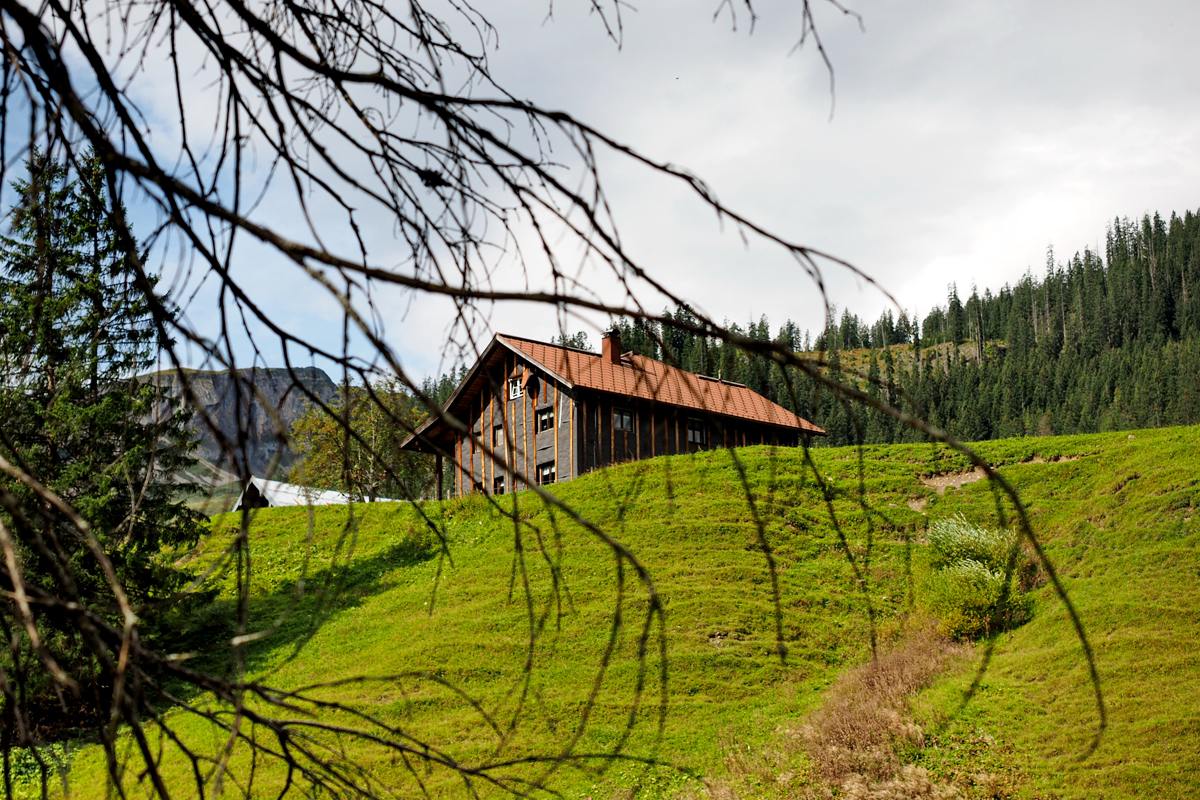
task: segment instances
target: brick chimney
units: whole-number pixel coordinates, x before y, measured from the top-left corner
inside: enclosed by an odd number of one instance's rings
[[[602,342],[602,359],[607,362],[616,365],[621,363],[622,344],[619,330],[615,328],[603,333]]]

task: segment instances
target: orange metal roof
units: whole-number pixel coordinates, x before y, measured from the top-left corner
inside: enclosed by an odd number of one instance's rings
[[[628,396],[776,426],[797,429],[817,434],[825,434],[822,429],[744,386],[700,376],[640,355],[628,354],[622,357],[620,364],[609,363],[600,354],[499,334],[496,339],[527,358],[568,385],[620,395]]]

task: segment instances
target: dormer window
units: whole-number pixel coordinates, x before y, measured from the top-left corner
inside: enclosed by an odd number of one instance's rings
[[[523,397],[524,391],[520,377],[513,377],[508,379],[508,392],[509,400],[515,400]]]

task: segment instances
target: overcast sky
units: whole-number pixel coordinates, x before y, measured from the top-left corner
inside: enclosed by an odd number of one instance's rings
[[[753,33],[744,7],[737,7],[737,31],[715,0],[640,0],[624,14],[623,44],[618,50],[584,0],[557,0],[549,20],[547,2],[498,0],[479,6],[499,30],[499,48],[491,55],[493,76],[515,95],[570,112],[652,157],[684,166],[706,179],[724,202],[782,235],[845,258],[880,281],[908,309],[923,313],[946,297],[947,283],[995,288],[1044,267],[1048,244],[1063,258],[1087,246],[1103,248],[1104,228],[1113,217],[1200,209],[1200,4],[1185,2],[892,2],[848,0],[863,24],[816,0],[814,11],[836,78],[836,105],[830,93],[830,76],[811,43],[789,54],[802,32],[797,2],[760,3]],[[815,332],[823,324],[813,285],[777,250],[758,243],[748,248],[686,192],[615,159],[606,159],[608,186],[625,243],[644,265],[715,317],[743,321],[766,313],[775,327],[789,317]],[[444,335],[448,309],[431,303],[388,308],[384,321],[407,366],[421,373],[437,369],[433,345]],[[832,300],[872,320],[887,306],[883,297],[845,275],[831,275]],[[496,330],[541,338],[557,331],[551,314],[498,308],[491,318]],[[331,325],[337,309],[306,309],[302,297],[279,298],[281,312]]]

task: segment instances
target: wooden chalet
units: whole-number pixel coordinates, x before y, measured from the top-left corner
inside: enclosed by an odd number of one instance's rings
[[[694,374],[633,353],[622,353],[618,331],[604,335],[601,354],[505,335],[496,335],[443,407],[446,412],[471,427],[469,437],[437,418],[430,419],[400,446],[408,451],[437,453],[438,497],[443,497],[441,455],[448,454],[455,463],[453,497],[474,491],[500,494],[525,487],[526,478],[542,485],[566,480],[610,464],[713,448],[759,444],[793,446],[825,431],[738,383]]]

